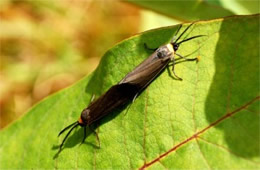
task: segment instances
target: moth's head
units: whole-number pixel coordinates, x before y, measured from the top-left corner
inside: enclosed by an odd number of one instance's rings
[[[90,118],[90,110],[87,108],[83,110],[80,117],[78,121],[80,126],[86,126],[88,122],[88,121]]]
[[[172,42],[171,44],[175,52],[178,50],[179,46],[179,44],[177,43]]]

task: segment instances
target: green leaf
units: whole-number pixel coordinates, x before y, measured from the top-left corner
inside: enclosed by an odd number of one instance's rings
[[[200,56],[200,62],[185,62],[175,65],[175,71],[178,76],[183,77],[183,81],[174,80],[166,69],[130,106],[128,112],[126,107],[119,108],[100,121],[97,130],[101,144],[99,149],[95,135],[88,129],[86,142],[80,146],[83,136],[83,129],[79,128],[72,132],[65,144],[64,148],[58,155],[58,147],[65,134],[58,138],[58,133],[65,127],[78,119],[83,108],[87,106],[93,93],[98,97],[114,84],[121,80],[125,75],[151,54],[142,46],[146,42],[150,48],[155,48],[169,41],[176,30],[177,26],[162,28],[146,32],[132,37],[111,48],[103,57],[95,72],[69,88],[47,98],[35,106],[22,118],[0,132],[0,169],[11,168],[59,168],[132,169],[148,167],[154,169],[260,169],[259,143],[259,31],[259,15],[237,16],[222,19],[198,22],[185,34],[184,38],[202,34],[207,36],[183,43],[177,52],[184,55],[194,52],[189,58]]]
[[[217,3],[222,3],[218,1],[213,2],[215,3],[210,3],[206,1],[196,0],[183,0],[185,1],[178,0],[180,1],[172,0],[126,0],[126,1],[157,12],[171,17],[179,20],[190,21],[201,19],[211,19],[233,15],[234,13],[227,9],[226,9],[219,4],[218,6]]]
[[[228,1],[224,0],[220,0],[223,7],[228,9],[232,11],[236,14],[245,15],[259,13],[260,11],[259,5],[259,1],[253,0],[250,1],[246,0],[230,0]]]

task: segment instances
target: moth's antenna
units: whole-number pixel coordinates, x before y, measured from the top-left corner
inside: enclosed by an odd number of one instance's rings
[[[173,37],[171,42],[174,42],[175,39],[177,34],[178,34],[179,30],[183,27],[182,26],[181,24],[178,29],[175,33]]]
[[[180,45],[181,43],[194,39],[200,37],[205,36],[207,35],[196,35],[198,36],[194,36],[181,41],[182,42],[176,43],[176,44]]]
[[[59,136],[64,132],[71,127],[72,127],[66,135],[62,142],[60,146],[60,149],[59,149],[61,152],[62,147],[64,144],[64,143],[68,137],[70,133],[71,133],[73,129],[77,127],[79,125],[78,121],[76,122],[75,122],[72,124],[68,126],[61,131],[58,136]]]
[[[181,34],[175,41],[174,43],[178,43],[177,42],[182,36],[194,23],[194,22],[190,24]]]
[[[75,122],[68,126],[63,129],[58,135],[58,137],[64,132],[72,126],[78,123],[78,121]]]

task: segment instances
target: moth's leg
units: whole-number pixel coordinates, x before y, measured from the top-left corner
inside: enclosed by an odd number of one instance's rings
[[[139,94],[140,93],[136,93],[136,94],[133,99],[132,102],[133,104],[134,102]]]
[[[126,115],[132,104],[133,102],[134,103],[135,100],[139,94],[140,93],[135,93],[137,94],[133,97],[132,103],[131,103],[127,106],[126,112],[123,114]]]
[[[183,80],[181,77],[177,76],[174,70],[175,66],[175,64],[176,64],[187,61],[198,61],[198,58],[194,58],[188,59],[187,58],[182,56],[179,54],[175,53],[176,55],[180,57],[180,58],[177,59],[173,58],[170,64],[168,64],[167,70],[168,69],[170,69],[168,67],[171,66],[172,66],[172,72],[176,79],[177,78],[179,80]],[[177,60],[179,59],[183,59],[185,60],[177,61]]]
[[[99,144],[99,149],[100,147],[100,142],[97,132],[90,126],[89,125],[90,130],[96,135],[97,140]]]
[[[175,53],[175,54],[186,61],[196,61],[194,60],[198,61],[198,58],[193,58],[187,59],[187,58],[182,56],[182,55]]]
[[[86,126],[84,126],[84,134],[83,139],[81,143],[82,145],[85,141],[86,137]]]
[[[173,57],[172,62],[172,72],[175,77],[176,78],[181,81],[183,80],[183,79],[176,75],[175,70],[174,72],[175,64],[175,59]]]
[[[159,48],[152,48],[148,47],[146,43],[144,43],[144,47],[148,50],[154,51],[153,52],[157,50]]]
[[[95,99],[95,94],[93,94],[91,98],[90,103],[92,103]]]
[[[174,65],[173,63],[172,68],[172,72],[177,79],[181,81],[183,80],[181,77],[177,76],[174,70],[175,63]]]
[[[130,108],[132,103],[131,103],[127,106],[126,111],[124,114],[124,117],[128,112],[128,111]]]

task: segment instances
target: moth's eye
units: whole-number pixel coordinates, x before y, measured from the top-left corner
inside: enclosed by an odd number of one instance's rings
[[[178,44],[174,44],[173,47],[174,47],[174,51],[177,51],[179,46]]]

